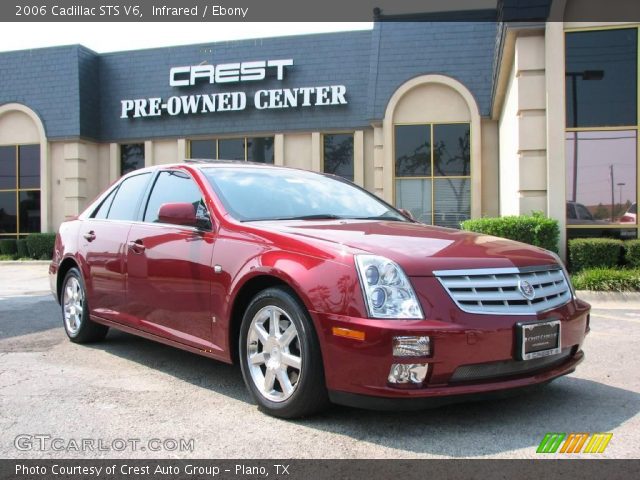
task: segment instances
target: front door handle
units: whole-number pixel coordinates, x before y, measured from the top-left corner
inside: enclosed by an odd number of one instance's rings
[[[129,249],[133,251],[134,253],[141,254],[145,251],[146,248],[143,243],[142,240],[138,239],[139,240],[131,241],[129,243]]]
[[[82,236],[89,242],[93,242],[91,241],[95,240],[96,236],[94,231],[90,231],[86,233]]]

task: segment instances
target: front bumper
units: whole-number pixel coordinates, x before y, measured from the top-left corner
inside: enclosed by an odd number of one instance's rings
[[[431,313],[435,319],[405,321],[364,319],[312,312],[318,328],[322,349],[327,387],[334,402],[380,409],[389,408],[412,408],[452,402],[483,394],[521,389],[546,383],[560,376],[573,372],[584,357],[581,347],[588,329],[589,304],[576,300],[554,310],[530,317],[497,315],[493,316],[467,314],[457,310],[438,311],[434,308]],[[490,371],[493,364],[523,365],[518,358],[515,326],[519,321],[561,320],[561,346],[565,356],[532,369],[517,368],[491,376],[473,379],[460,379],[460,375],[453,375],[462,366],[488,366]],[[430,357],[393,357],[392,352],[392,338],[403,335],[410,336],[428,335],[431,339],[432,352]],[[394,363],[429,363],[429,370],[423,384],[398,386],[388,383],[389,370]],[[364,332],[364,340],[339,337],[333,334],[333,327],[352,329]]]

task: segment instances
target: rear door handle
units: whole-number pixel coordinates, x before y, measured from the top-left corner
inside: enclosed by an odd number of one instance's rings
[[[88,241],[91,242],[94,240],[95,240],[96,236],[94,231],[90,231],[86,233],[82,236]]]
[[[144,252],[146,248],[143,243],[142,240],[138,239],[139,240],[131,241],[129,243],[129,249],[133,251],[135,253],[140,254]]]

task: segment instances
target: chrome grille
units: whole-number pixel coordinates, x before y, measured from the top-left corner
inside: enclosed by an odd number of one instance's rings
[[[567,280],[562,269],[558,266],[543,266],[519,269],[513,268],[435,271],[434,274],[460,309],[468,313],[487,314],[523,315],[536,314],[566,304],[571,298],[571,291]],[[535,294],[529,299],[525,297],[520,286],[527,283],[532,287]]]

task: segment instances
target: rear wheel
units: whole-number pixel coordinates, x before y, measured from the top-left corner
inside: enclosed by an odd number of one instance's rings
[[[90,320],[88,305],[86,298],[86,291],[82,277],[78,269],[74,267],[68,271],[63,281],[60,302],[62,310],[63,322],[67,335],[72,342],[79,343],[84,343],[98,341],[104,339],[108,331],[108,327],[96,323]]]
[[[295,418],[318,412],[328,405],[328,400],[319,345],[311,320],[305,308],[290,290],[282,287],[274,287],[262,291],[253,298],[244,314],[240,334],[240,360],[244,381],[261,410],[271,415],[284,418]]]

